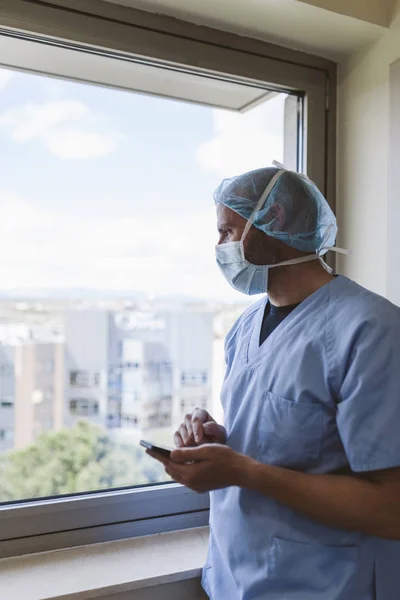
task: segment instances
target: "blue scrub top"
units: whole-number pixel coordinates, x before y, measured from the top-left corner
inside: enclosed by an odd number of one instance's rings
[[[263,299],[247,310],[233,327],[226,340],[226,373],[222,395],[229,446],[264,463],[310,473],[332,473],[341,469],[363,472],[400,466],[400,308],[340,275],[301,303],[278,327],[260,347],[259,338],[267,298]],[[210,545],[202,580],[204,589],[212,600],[400,600],[400,542],[384,540],[319,524],[256,492],[236,487],[211,492]]]

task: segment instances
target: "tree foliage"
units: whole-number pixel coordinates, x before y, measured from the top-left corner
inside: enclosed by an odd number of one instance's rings
[[[22,450],[13,450],[0,457],[0,502],[54,496],[152,483],[166,479],[162,467],[133,445],[119,443],[110,437],[107,431],[88,422],[82,421],[72,428],[43,434],[30,446]]]

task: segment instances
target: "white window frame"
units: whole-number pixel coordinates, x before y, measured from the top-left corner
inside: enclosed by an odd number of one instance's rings
[[[94,0],[50,0],[46,2],[22,0],[1,0],[0,5],[0,34],[34,40],[47,45],[50,53],[52,47],[61,45],[93,53],[106,53],[110,56],[127,61],[143,61],[195,73],[266,87],[279,91],[292,91],[305,94],[304,135],[308,141],[304,148],[305,171],[325,193],[331,205],[335,209],[336,65],[326,60],[265,43],[210,29],[198,27],[176,20]],[[205,525],[208,521],[209,495],[198,495],[177,484],[166,484],[74,496],[35,500],[0,506],[0,557],[40,551]],[[0,64],[16,68],[27,69],[27,65],[16,65],[10,57],[0,56]],[[34,70],[42,72],[38,64]]]

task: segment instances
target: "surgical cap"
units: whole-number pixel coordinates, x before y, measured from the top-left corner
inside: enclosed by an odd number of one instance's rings
[[[263,194],[275,175],[279,172],[280,168],[270,167],[253,171],[228,179],[223,180],[214,195],[214,202],[223,204],[247,220],[251,217],[254,226],[268,235],[280,240],[286,244],[301,251],[311,253],[324,254],[328,247],[334,246],[336,240],[337,230],[336,219],[327,201],[316,185],[305,176],[289,170],[284,170],[266,198],[261,207],[253,214]]]

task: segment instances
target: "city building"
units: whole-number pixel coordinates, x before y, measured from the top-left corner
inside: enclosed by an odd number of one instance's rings
[[[155,303],[146,310],[129,309],[121,312],[94,308],[70,310],[64,313],[62,325],[54,335],[46,328],[33,329],[22,324],[11,324],[3,333],[0,349],[0,451],[26,447],[42,433],[71,427],[83,419],[133,440],[151,430],[153,435],[165,435],[167,440],[186,414],[198,407],[208,410],[217,418],[221,416],[219,394],[224,372],[223,338],[233,318],[227,307],[216,307],[171,305]]]
[[[75,310],[66,312],[64,319],[65,353],[65,415],[64,422],[65,426],[70,427],[83,418],[97,425],[107,428],[120,427],[121,421],[122,342],[124,333],[117,327],[113,312],[105,310]]]
[[[160,311],[155,306],[153,312],[118,315],[115,320],[125,329],[125,339],[123,345],[123,366],[121,370],[122,404],[122,427],[141,430],[169,428],[170,432],[177,427],[186,413],[191,412],[197,407],[210,409],[212,397],[213,343],[214,335],[213,331],[214,311],[202,308],[164,307]]]
[[[160,428],[171,427],[173,382],[172,373],[172,366],[167,348],[164,344],[157,342],[146,342],[131,338],[125,340],[123,346],[122,397],[122,426],[134,428],[143,431]]]
[[[214,311],[201,308],[197,310],[193,309],[174,310],[164,313],[166,344],[170,353],[173,370],[173,384],[174,388],[172,412],[174,425],[178,426],[185,414],[190,413],[197,407],[211,410],[212,386],[214,323]]]
[[[44,343],[33,342],[29,343],[22,343],[14,348],[15,393],[14,398],[14,415],[15,431],[13,448],[22,449],[36,440],[42,433],[59,430],[63,427],[64,405],[63,375],[64,371],[64,345],[60,343]]]
[[[0,452],[4,452],[13,448],[14,443],[15,397],[15,348],[11,346],[0,345]]]

